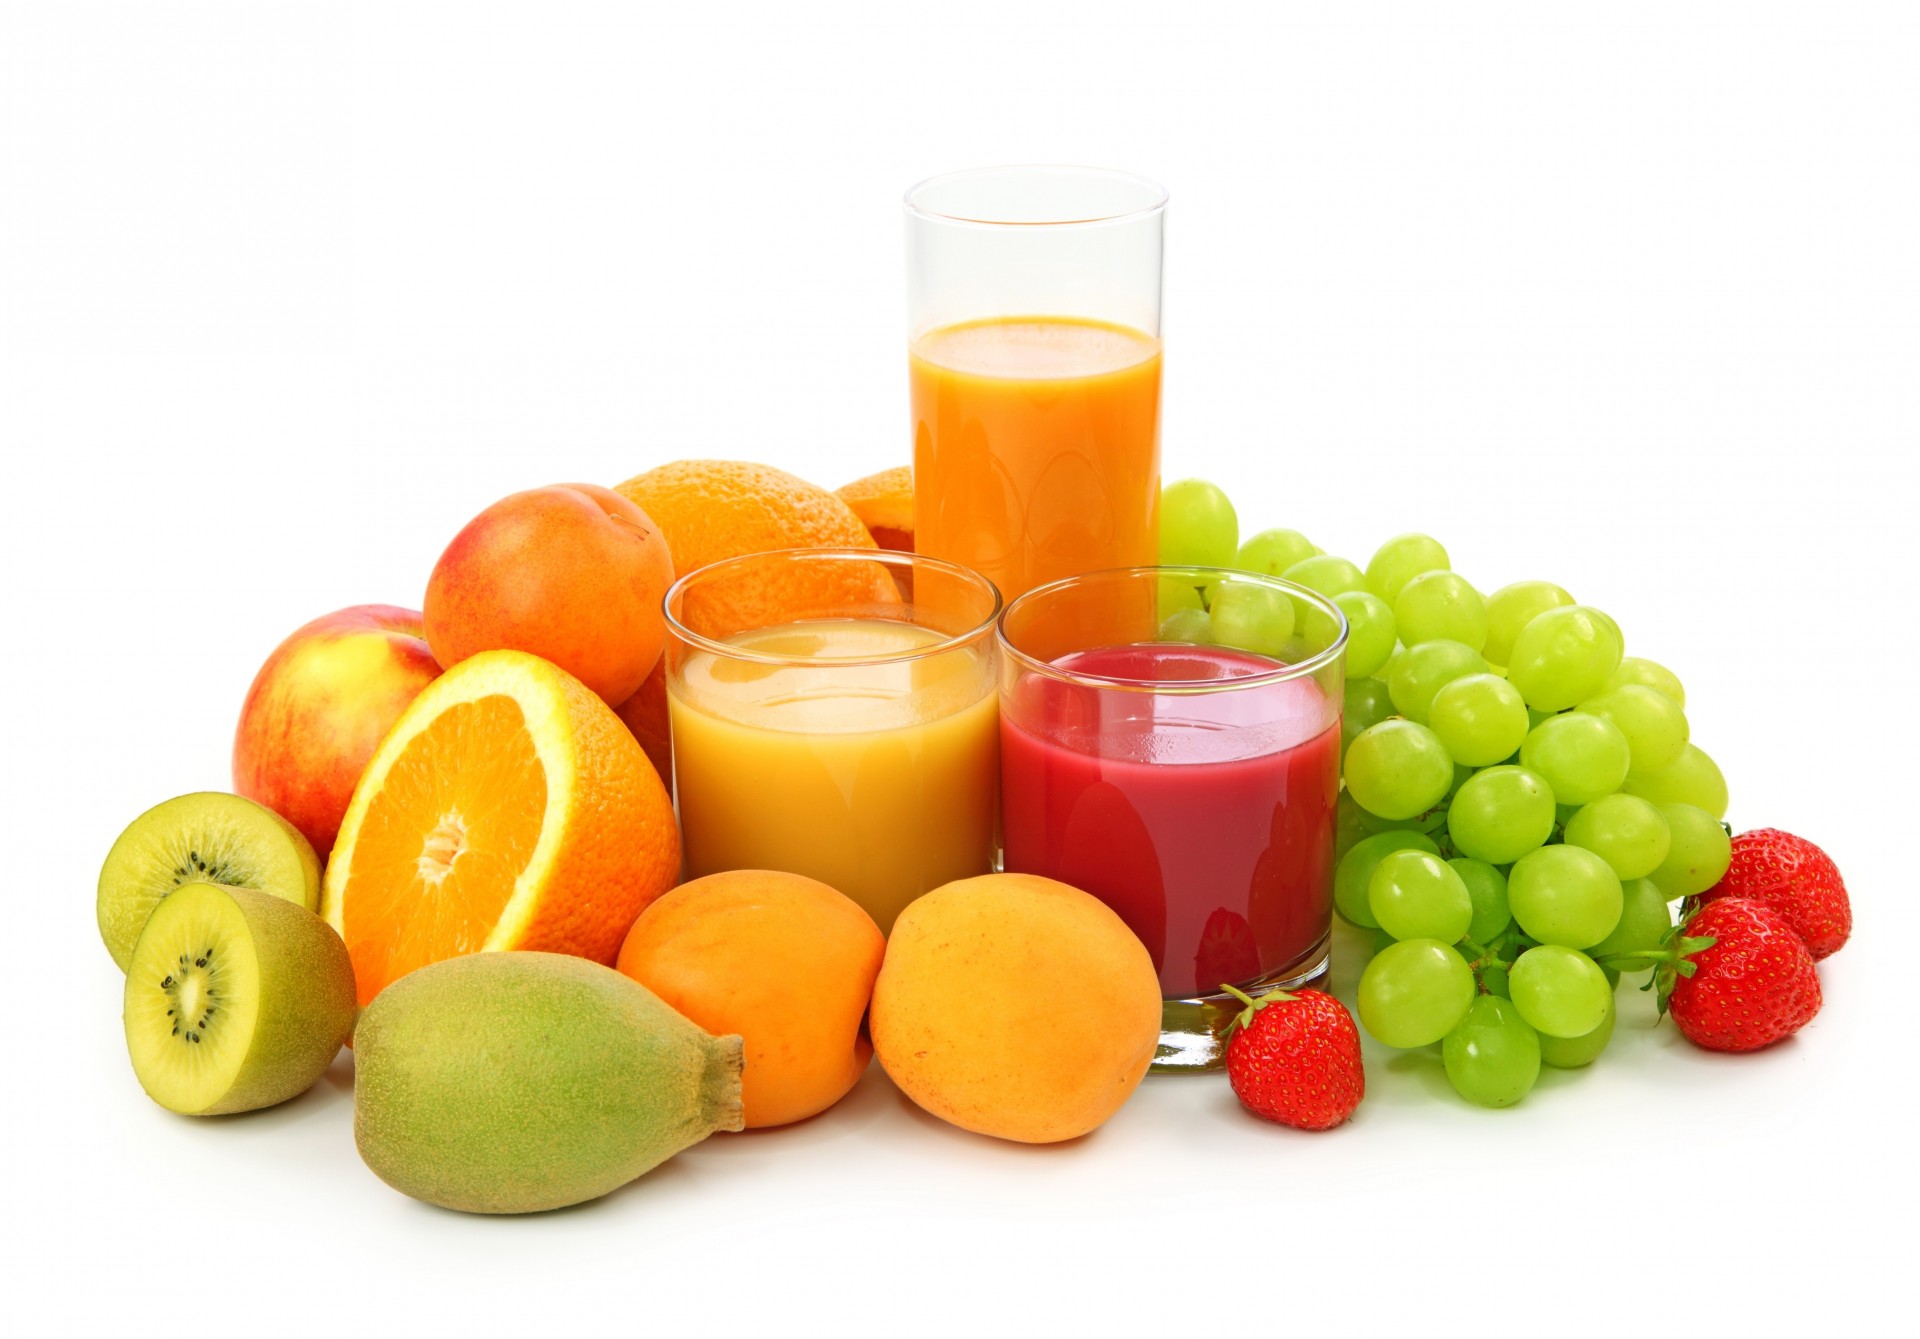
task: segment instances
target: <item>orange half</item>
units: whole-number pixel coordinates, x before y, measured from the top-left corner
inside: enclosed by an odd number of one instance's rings
[[[394,979],[431,962],[472,952],[508,949],[547,949],[612,963],[631,922],[677,878],[681,849],[669,799],[646,754],[620,719],[579,681],[544,660],[518,651],[490,651],[461,661],[416,698],[374,755],[351,800],[327,870],[320,910],[349,947],[362,1006]]]

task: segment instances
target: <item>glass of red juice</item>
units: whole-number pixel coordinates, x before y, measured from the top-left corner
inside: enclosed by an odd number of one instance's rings
[[[1011,602],[1001,615],[1001,792],[1005,869],[1054,878],[1098,896],[1127,923],[1151,953],[1165,1000],[1157,1070],[1214,1070],[1224,1064],[1224,1028],[1241,1006],[1225,987],[1253,992],[1318,983],[1328,968],[1346,623],[1337,606],[1313,591],[1278,579],[1224,569],[1141,567],[1091,573],[1040,587]]]

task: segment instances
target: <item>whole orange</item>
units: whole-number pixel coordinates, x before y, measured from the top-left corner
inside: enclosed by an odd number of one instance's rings
[[[738,1034],[745,1040],[744,1102],[747,1128],[776,1126],[804,1119],[832,1106],[856,1084],[872,1055],[863,1020],[886,943],[871,917],[858,905],[822,882],[783,872],[743,870],[712,875],[678,886],[654,902],[635,922],[620,952],[617,967],[712,1035]]]
[[[570,484],[527,490],[494,503],[469,522],[443,552],[431,575],[423,607],[426,638],[440,664],[448,668],[483,650],[513,649],[540,656],[572,674],[614,707],[632,698],[659,659],[665,632],[661,600],[673,576],[672,558],[660,527],[633,501],[598,485]]]
[[[876,548],[874,539],[842,498],[772,466],[743,462],[698,459],[671,462],[624,481],[614,489],[646,512],[668,537],[676,578],[725,558],[789,548],[828,547]]]
[[[725,559],[796,548],[847,548],[878,551],[872,535],[840,497],[774,467],[744,462],[687,459],[664,465],[621,483],[616,490],[645,510],[667,536],[677,578]],[[900,597],[884,566],[863,564],[802,571],[769,562],[764,573],[750,565],[730,577],[724,587],[691,592],[678,614],[693,631],[721,640],[738,632],[806,618],[860,615],[864,608],[879,611],[899,607]]]
[[[952,882],[911,902],[895,921],[871,1003],[870,1027],[876,1053],[893,1082],[924,1110],[965,1129],[1019,1142],[1044,1143],[1076,1138],[1099,1126],[1123,1104],[1142,1080],[1156,1051],[1161,1019],[1160,983],[1147,950],[1115,912],[1087,893],[1049,879],[1008,872]]]

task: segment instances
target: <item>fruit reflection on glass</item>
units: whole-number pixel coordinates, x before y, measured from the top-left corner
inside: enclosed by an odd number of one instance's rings
[[[1095,894],[1121,915],[1148,948],[1168,1002],[1160,1067],[1209,1067],[1223,1063],[1224,1032],[1241,1005],[1224,987],[1259,989],[1317,980],[1325,971],[1331,913],[1344,625],[1336,606],[1300,586],[1217,568],[1165,567],[1098,573],[1040,588],[1012,603],[1002,621],[1002,817],[1007,869],[1059,879]]]
[[[992,580],[1009,600],[1045,582],[1093,570],[1150,563],[1156,553],[1159,486],[1160,278],[1164,190],[1135,176],[1084,168],[1010,167],[955,173],[921,183],[907,197],[909,272],[909,381],[913,426],[917,551],[968,565]]]

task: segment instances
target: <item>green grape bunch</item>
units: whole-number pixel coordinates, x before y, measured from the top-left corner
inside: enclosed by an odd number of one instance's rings
[[[1237,565],[1303,584],[1333,599],[1349,622],[1334,899],[1338,916],[1375,934],[1375,951],[1359,979],[1357,1013],[1375,1040],[1403,1049],[1438,1044],[1451,1086],[1469,1103],[1502,1108],[1524,1098],[1543,1066],[1574,1069],[1594,1062],[1614,1034],[1614,987],[1622,974],[1647,970],[1675,923],[1674,904],[1713,887],[1729,867],[1728,788],[1719,767],[1690,737],[1684,686],[1667,666],[1627,653],[1622,628],[1610,615],[1548,581],[1519,581],[1485,594],[1453,569],[1447,548],[1429,535],[1405,534],[1386,540],[1364,567],[1321,549],[1298,530],[1268,530],[1239,545]],[[1212,525],[1199,509],[1174,516],[1175,533],[1189,534]],[[1170,490],[1162,510],[1181,511]]]

